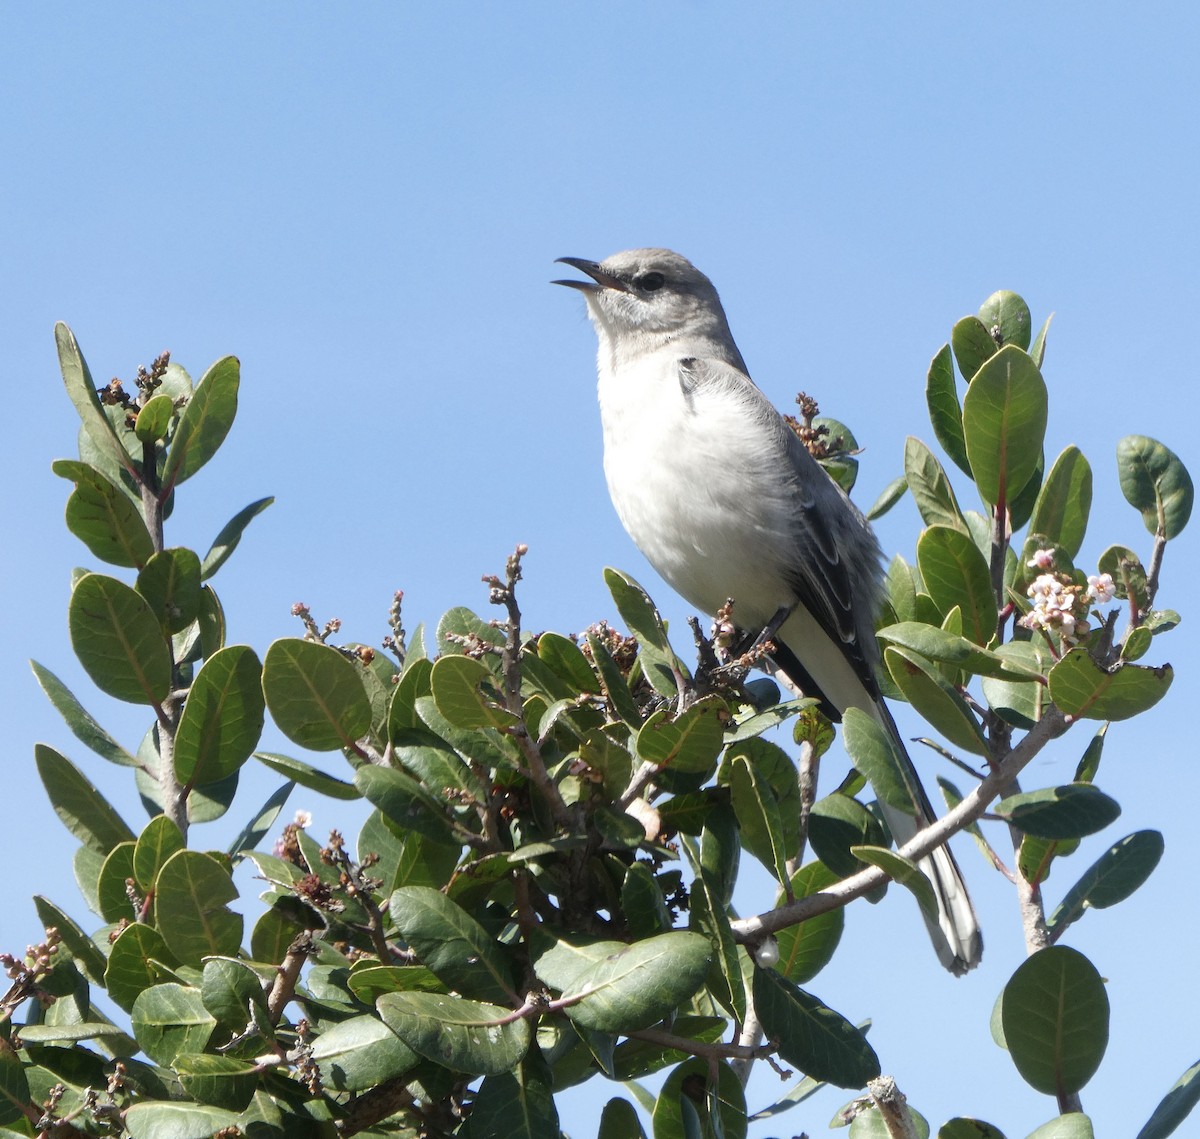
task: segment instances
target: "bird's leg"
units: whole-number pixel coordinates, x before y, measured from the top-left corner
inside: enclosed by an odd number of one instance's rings
[[[742,656],[752,654],[774,639],[775,635],[797,607],[793,605],[783,606],[775,613],[767,624],[761,629],[750,643],[746,644],[749,639],[749,633],[743,640],[738,652],[733,655]]]

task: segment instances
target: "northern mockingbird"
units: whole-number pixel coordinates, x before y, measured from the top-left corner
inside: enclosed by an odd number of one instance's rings
[[[639,249],[616,254],[603,262],[561,257],[589,279],[554,282],[581,290],[598,336],[598,392],[604,439],[604,469],[612,501],[629,535],[659,574],[690,604],[711,615],[732,597],[734,622],[748,632],[766,629],[774,643],[773,664],[805,694],[820,698],[825,711],[838,721],[846,708],[861,708],[886,728],[903,759],[914,798],[912,814],[880,804],[899,845],[936,817],[881,695],[875,674],[880,661],[873,623],[882,594],[881,550],[867,520],[819,465],[750,378],[713,284],[685,258],[667,249]],[[919,864],[936,889],[940,920],[927,923],[940,960],[955,974],[971,969],[980,960],[983,938],[954,856],[943,846]]]

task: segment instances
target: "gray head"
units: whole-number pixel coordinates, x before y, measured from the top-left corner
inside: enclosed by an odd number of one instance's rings
[[[685,354],[716,356],[744,370],[718,295],[710,280],[682,256],[668,249],[646,248],[617,253],[600,263],[570,256],[558,259],[588,275],[591,280],[560,280],[554,282],[583,292],[603,347],[615,353],[652,351],[676,340]]]

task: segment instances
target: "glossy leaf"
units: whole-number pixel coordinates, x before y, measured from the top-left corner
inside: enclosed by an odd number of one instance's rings
[[[73,835],[85,844],[102,853],[106,853],[119,843],[134,840],[135,834],[97,789],[72,762],[47,745],[37,743],[34,750],[38,771],[54,811]]]
[[[891,737],[875,719],[860,709],[851,708],[846,711],[843,722],[843,742],[856,767],[869,781],[878,799],[906,813],[914,813],[914,797],[906,776],[904,764]]]
[[[873,504],[865,511],[865,515],[869,521],[874,521],[888,513],[900,500],[908,489],[907,479],[903,476],[899,476],[888,484],[879,495]]]
[[[125,766],[137,766],[138,761],[98,724],[57,676],[36,661],[30,661],[31,666],[38,682],[54,707],[60,713],[74,736],[97,754],[110,762]]]
[[[76,486],[65,507],[67,528],[86,545],[93,555],[110,564],[125,567],[140,567],[146,564],[154,553],[154,546],[142,514],[124,490],[113,484],[104,474],[83,462],[74,460],[59,460],[51,465],[54,473],[73,482]]]
[[[1165,1139],[1175,1131],[1200,1100],[1200,1062],[1196,1062],[1186,1070],[1158,1104],[1150,1118],[1138,1133],[1136,1139]]]
[[[316,751],[326,751],[354,747],[357,740],[367,732],[371,725],[372,709],[357,665],[329,645],[295,638],[285,638],[274,641],[268,649],[263,663],[262,684],[266,703],[277,726],[293,742]]]
[[[985,502],[992,506],[1002,501],[1007,502],[1024,488],[1035,471],[1041,456],[1047,418],[1048,399],[1045,383],[1029,356],[1016,346],[1006,345],[983,364],[969,386],[963,402],[963,419],[966,448],[978,489]]]
[[[1026,682],[985,676],[982,682],[983,693],[992,709],[1007,722],[1021,728],[1030,728],[1040,719],[1044,705],[1050,700],[1045,684],[1035,682]],[[996,655],[1014,668],[1024,668],[1036,674],[1040,668],[1046,668],[1053,663],[1048,652],[1032,642],[1016,641],[997,646]]]
[[[441,1066],[474,1075],[492,1075],[512,1069],[528,1051],[531,1038],[529,1020],[522,1018],[504,1023],[511,1009],[456,997],[420,992],[396,992],[383,994],[376,1004],[385,1024],[413,1051]]]
[[[1088,959],[1076,950],[1063,946],[1052,946],[1035,952],[1019,967],[1005,987],[1002,998],[1001,1015],[1007,1048],[1022,1078],[1036,1090],[1049,1095],[1079,1092],[1088,1082],[1102,1060],[1108,1041],[1109,1004],[1102,978]]]
[[[636,1110],[629,1101],[614,1096],[606,1103],[601,1113],[597,1139],[646,1139],[645,1133],[638,1118]]]
[[[481,692],[481,684],[493,689],[496,682],[494,675],[482,661],[462,655],[441,656],[434,662],[430,678],[432,696],[441,714],[454,726],[464,729],[510,726],[516,718],[501,703],[502,698],[498,691]]]
[[[585,634],[587,645],[604,693],[619,718],[635,730],[641,726],[642,718],[625,677],[621,672],[601,637],[590,631]]]
[[[205,581],[214,576],[235,550],[248,524],[259,514],[275,501],[274,496],[259,499],[251,503],[240,511],[222,527],[203,560],[201,567],[201,580]]]
[[[850,852],[861,861],[883,870],[890,878],[906,888],[913,894],[927,919],[936,922],[938,918],[938,906],[932,883],[916,864],[885,847],[858,845],[850,848]]]
[[[881,639],[920,655],[928,660],[945,663],[977,675],[1011,679],[1033,679],[1043,676],[1036,664],[1027,664],[1021,658],[1010,657],[982,648],[977,644],[944,629],[913,621],[906,621],[884,627],[877,631],[877,636]]]
[[[660,1089],[652,1111],[653,1133],[655,1139],[692,1139],[698,1137],[720,1136],[724,1139],[745,1139],[747,1132],[747,1106],[740,1080],[726,1062],[717,1061],[711,1063],[693,1056],[674,1068]],[[715,1075],[715,1087],[710,1081]]]
[[[927,591],[941,612],[945,613],[956,607],[962,611],[963,635],[980,646],[986,646],[996,634],[997,610],[988,563],[967,532],[940,525],[928,527],[919,537],[917,547],[918,566]]]
[[[1166,693],[1173,679],[1173,671],[1170,665],[1152,668],[1123,662],[1107,669],[1099,665],[1083,647],[1071,649],[1049,672],[1049,691],[1054,703],[1068,715],[1101,720],[1120,720],[1130,718],[1154,706]]]
[[[1046,839],[1067,839],[1083,837],[1101,830],[1120,815],[1120,804],[1089,783],[1072,783],[1013,795],[1000,800],[994,811],[1022,832]]]
[[[419,960],[451,989],[480,1000],[509,1002],[515,998],[515,980],[513,963],[505,949],[466,912],[436,889],[411,886],[396,890],[390,897],[389,914],[401,936]]]
[[[964,378],[968,381],[972,381],[984,363],[997,352],[998,347],[988,328],[977,316],[967,316],[956,322],[952,329],[951,344],[955,359]]]
[[[650,716],[637,733],[636,748],[641,759],[679,774],[708,774],[715,767],[724,739],[724,728],[729,715],[727,705],[723,697],[703,697],[673,718],[667,709],[661,709]]]
[[[774,971],[760,968],[754,971],[753,986],[754,1005],[766,1036],[777,1042],[780,1056],[808,1076],[845,1088],[859,1088],[880,1073],[878,1058],[862,1033],[842,1016]]]
[[[150,820],[137,839],[133,857],[134,876],[140,890],[144,893],[150,891],[155,885],[159,871],[169,857],[185,846],[184,838],[176,824],[164,815],[160,815]]]
[[[564,1009],[570,1019],[582,1027],[605,1032],[626,1032],[649,1026],[664,1018],[695,993],[704,980],[713,954],[708,939],[698,933],[673,931],[629,945],[611,941],[574,945],[564,939],[538,956],[533,966],[540,981],[561,993],[564,999],[582,998]]]
[[[174,761],[177,778],[185,785],[213,783],[230,775],[245,763],[259,741],[264,724],[265,706],[262,687],[262,667],[256,654],[248,646],[231,646],[221,650],[207,660],[193,681],[179,721],[175,742]]]
[[[229,844],[227,852],[235,861],[239,860],[256,847],[259,842],[271,831],[283,807],[295,786],[292,781],[284,784],[271,793],[261,807]]]
[[[962,696],[933,666],[925,664],[920,655],[890,646],[884,653],[886,668],[909,703],[952,744],[978,755],[988,756],[989,748],[982,727]]]
[[[928,525],[942,525],[966,531],[966,524],[953,489],[945,472],[929,448],[917,438],[910,436],[906,440],[904,460],[905,477],[923,521]]]
[[[604,570],[604,580],[620,614],[630,633],[638,638],[639,646],[639,659],[645,676],[659,694],[669,699],[678,695],[677,672],[682,673],[683,669],[669,643],[661,616],[645,590],[630,576],[616,569],[609,567]]]
[[[54,331],[61,371],[68,395],[81,419],[85,431],[98,450],[113,459],[130,472],[134,469],[125,447],[120,441],[101,406],[92,377],[72,331],[66,324],[60,321],[56,323]]]
[[[780,883],[787,879],[786,863],[792,852],[786,846],[779,800],[770,784],[759,776],[749,759],[743,756],[732,760],[730,785],[733,807],[739,823],[742,845],[761,862]]]
[[[971,474],[967,458],[962,426],[962,411],[958,396],[950,345],[946,343],[932,359],[927,373],[926,398],[929,415],[936,439],[949,458],[967,475]]]
[[[1033,341],[1029,349],[1029,353],[1037,367],[1041,369],[1044,361],[1045,345],[1048,333],[1054,314],[1052,313],[1047,317]]]
[[[1149,601],[1146,569],[1135,552],[1127,547],[1119,545],[1114,545],[1107,548],[1101,555],[1098,561],[1098,569],[1101,574],[1108,573],[1112,577],[1118,598],[1126,599],[1132,596],[1140,608],[1145,608]]]
[[[1066,927],[1081,916],[1087,908],[1108,908],[1127,898],[1145,882],[1156,867],[1164,851],[1164,839],[1158,831],[1142,830],[1127,836],[1116,843],[1081,876],[1049,918],[1047,924],[1056,939]]]
[[[312,1055],[320,1070],[322,1081],[328,1090],[338,1092],[359,1092],[366,1091],[400,1075],[417,1065],[420,1058],[376,1016],[362,1015],[344,1020],[325,1029],[314,1042]]]
[[[709,940],[712,951],[712,965],[708,974],[707,991],[739,1024],[746,1019],[747,1004],[740,955],[721,896],[720,881],[715,883],[701,870],[690,885],[689,928],[704,934]],[[663,932],[661,924],[654,932]]]
[[[844,928],[845,910],[839,907],[778,931],[775,936],[780,957],[773,967],[795,984],[804,984],[818,974],[833,957]],[[822,862],[814,861],[798,870],[791,878],[792,892],[795,898],[806,897],[834,884],[839,878]],[[784,900],[782,890],[775,901],[780,905]]]
[[[1086,531],[1092,498],[1092,473],[1090,465],[1078,448],[1072,445],[1067,447],[1057,458],[1041,487],[1029,523],[1030,534],[1045,535],[1052,543],[1062,548],[1074,560],[1082,546]]]
[[[520,1063],[510,1070],[485,1077],[478,1090],[471,1111],[471,1130],[473,1135],[488,1135],[503,1136],[507,1139],[559,1139],[562,1133],[555,1103],[550,1067],[535,1046],[530,1049]]]
[[[443,809],[443,805],[409,775],[398,770],[365,764],[355,772],[355,787],[387,818],[404,831],[411,830],[434,840],[447,841],[451,833],[451,824]]]
[[[1118,472],[1121,489],[1127,501],[1140,512],[1147,530],[1152,534],[1161,533],[1167,540],[1178,536],[1189,520],[1194,498],[1193,483],[1185,466],[1171,450],[1157,441],[1141,435],[1129,435],[1120,440],[1117,447]]]
[[[352,784],[327,774],[303,761],[277,753],[254,752],[253,757],[266,766],[298,784],[333,799],[351,801],[362,797],[361,792]]]
[[[139,1046],[156,1063],[169,1066],[181,1052],[199,1052],[203,1050],[216,1023],[204,1007],[198,989],[169,981],[144,990],[134,1002],[131,1020],[133,1032]]]
[[[72,959],[92,983],[102,983],[106,967],[106,959],[94,940],[85,933],[81,927],[62,910],[42,895],[35,895],[33,899],[39,920],[44,928],[57,928],[61,939],[57,960]]]
[[[106,855],[97,880],[96,890],[101,916],[108,922],[134,921],[140,908],[136,895],[131,896],[128,884],[133,878],[133,864],[134,842],[123,842],[113,847]]]
[[[966,1117],[955,1117],[942,1125],[937,1134],[937,1139],[1005,1139],[1005,1135],[998,1128],[991,1124],[977,1119]]]
[[[881,824],[869,810],[856,800],[845,794],[835,792],[814,802],[809,819],[809,840],[816,855],[840,879],[863,868],[861,862],[848,851],[858,845],[884,845],[885,837]]]
[[[154,443],[167,435],[175,411],[174,400],[167,394],[156,394],[141,407],[137,413],[134,425],[134,434],[142,443]]]
[[[112,945],[104,977],[104,984],[109,996],[123,1009],[131,1012],[140,993],[169,979],[155,962],[171,965],[174,959],[160,933],[151,926],[137,921],[126,926],[117,936]]]
[[[168,451],[162,482],[164,488],[171,488],[192,476],[212,458],[228,433],[236,414],[240,372],[239,362],[236,357],[228,356],[215,362],[198,381],[191,397],[180,413],[178,425]]]
[[[171,548],[154,554],[138,575],[137,590],[147,602],[167,633],[174,634],[187,629],[199,616],[201,603],[200,562],[194,551],[186,548]]]
[[[979,318],[991,334],[994,341],[1001,345],[1014,344],[1023,350],[1028,349],[1032,333],[1030,312],[1026,303],[1018,294],[1007,290],[1000,290],[987,297],[979,311]]]
[[[210,1139],[215,1135],[224,1133],[247,1122],[241,1113],[201,1104],[173,1103],[154,1101],[136,1103],[123,1114],[123,1121],[132,1139]]]
[[[185,848],[172,855],[159,870],[156,894],[156,913],[157,925],[173,954],[182,964],[199,966],[205,956],[235,956],[240,949],[243,926],[242,916],[227,909],[226,904],[239,896],[227,870],[214,856]]]
[[[877,1107],[873,1105],[855,1115],[848,1132],[848,1139],[891,1139],[888,1122]],[[913,1107],[905,1106],[913,1139],[929,1139],[930,1129],[928,1122]],[[910,1132],[903,1132],[907,1136]]]
[[[116,579],[89,572],[78,580],[71,594],[68,617],[72,646],[89,677],[106,694],[131,703],[158,705],[168,696],[171,686],[171,659],[168,645],[158,620],[145,600],[134,590]]]

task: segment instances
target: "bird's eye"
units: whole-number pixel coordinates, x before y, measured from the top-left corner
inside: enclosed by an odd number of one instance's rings
[[[644,274],[637,278],[635,282],[641,290],[648,292],[656,291],[662,288],[665,282],[665,278],[663,274],[657,271],[653,271]]]

